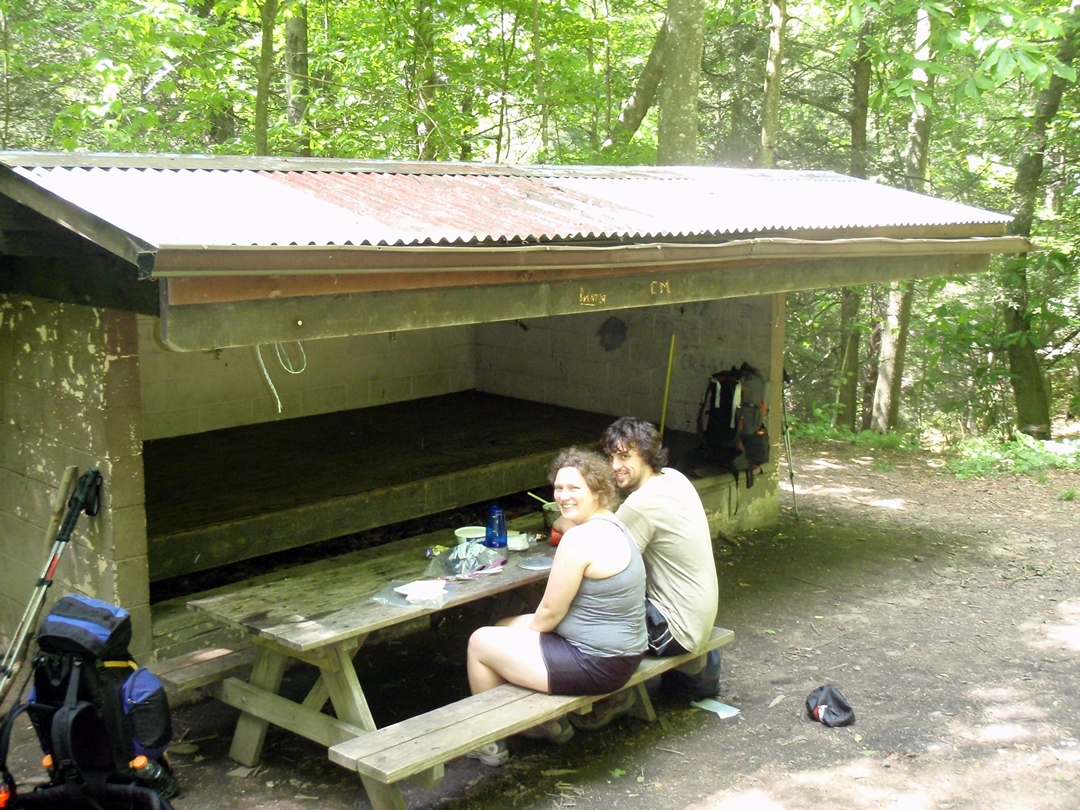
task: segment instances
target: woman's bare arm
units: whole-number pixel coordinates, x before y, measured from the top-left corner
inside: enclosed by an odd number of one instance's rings
[[[543,597],[532,619],[530,629],[539,632],[550,632],[556,627],[566,614],[572,601],[580,586],[585,571],[592,559],[585,554],[585,542],[579,538],[574,538],[574,532],[568,532],[559,544]]]

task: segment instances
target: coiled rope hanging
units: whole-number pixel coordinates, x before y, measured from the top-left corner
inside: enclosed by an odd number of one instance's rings
[[[299,349],[302,362],[300,369],[295,368],[291,359],[280,342],[274,343],[275,354],[281,367],[290,374],[297,375],[301,373],[306,369],[307,363],[306,353],[300,340],[295,341]],[[269,374],[262,356],[260,344],[256,344],[255,348],[258,364],[266,382],[274,396],[278,413],[282,413],[282,404],[275,386]]]

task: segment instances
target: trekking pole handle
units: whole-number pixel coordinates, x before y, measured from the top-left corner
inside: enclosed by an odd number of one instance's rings
[[[80,514],[84,512],[89,516],[96,516],[100,509],[100,489],[103,479],[98,468],[90,467],[81,476],[68,503],[68,510],[60,529],[57,534],[56,540],[63,543],[69,541],[72,532]]]

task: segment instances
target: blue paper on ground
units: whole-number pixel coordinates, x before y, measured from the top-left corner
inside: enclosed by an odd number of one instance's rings
[[[722,720],[731,717],[739,715],[741,711],[737,708],[723,703],[712,698],[707,698],[702,700],[691,702],[692,706],[716,713]]]

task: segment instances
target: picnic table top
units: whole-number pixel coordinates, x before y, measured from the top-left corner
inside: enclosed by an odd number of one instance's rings
[[[393,606],[374,601],[371,597],[396,580],[407,582],[424,578],[429,562],[425,550],[436,545],[453,546],[457,541],[451,528],[373,547],[291,569],[288,575],[271,581],[253,582],[248,587],[188,602],[188,608],[206,614],[226,624],[295,651],[306,652],[401,623],[436,610],[415,606]],[[556,548],[543,539],[535,546],[524,552],[507,551],[508,560],[501,571],[461,581],[438,611],[547,579],[548,571],[525,570],[515,563],[523,556],[553,556]],[[509,528],[527,532],[543,532],[542,515],[531,514],[510,521]]]

